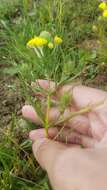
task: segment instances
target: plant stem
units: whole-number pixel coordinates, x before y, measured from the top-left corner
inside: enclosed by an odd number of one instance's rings
[[[40,59],[41,57],[40,53],[37,48],[33,48],[36,54]]]
[[[44,56],[43,49],[42,47],[38,47],[38,49],[40,52],[41,56]]]
[[[102,105],[103,103],[104,105],[104,103],[107,99],[107,97],[105,98],[101,101],[93,105],[89,105],[82,109],[76,112],[70,113],[70,115],[69,116],[65,118],[60,120],[53,125],[56,126],[57,126],[64,123],[77,116],[83,114],[91,112],[93,109],[98,107]]]
[[[91,106],[88,106],[84,108],[79,111],[71,113],[70,114],[67,118],[62,119],[55,123],[55,126],[62,124],[77,116],[82,114],[90,112],[92,110]]]
[[[50,100],[50,95],[48,95],[47,98],[47,108],[46,112],[45,125],[46,134],[46,138],[48,138],[48,134],[49,122],[49,117],[50,105],[51,101]]]

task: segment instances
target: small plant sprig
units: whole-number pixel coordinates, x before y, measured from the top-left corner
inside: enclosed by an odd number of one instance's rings
[[[70,120],[79,115],[83,114],[88,113],[95,107],[96,107],[103,103],[102,102],[95,105],[88,105],[80,110],[78,111],[69,113],[67,118],[65,115],[64,116],[66,110],[72,108],[73,102],[72,94],[73,86],[70,90],[70,92],[64,93],[61,97],[57,98],[57,100],[53,98],[56,94],[59,88],[63,85],[63,81],[60,81],[58,84],[55,80],[55,84],[53,88],[51,87],[50,82],[51,84],[51,79],[50,74],[48,69],[48,65],[46,65],[47,77],[46,79],[48,80],[49,84],[49,86],[47,90],[46,90],[40,86],[38,82],[33,87],[34,92],[35,90],[36,95],[36,99],[33,103],[33,105],[40,119],[42,124],[45,129],[46,133],[46,137],[48,137],[48,129],[51,127],[62,126]],[[52,60],[52,56],[55,56],[55,49],[62,43],[62,39],[56,35],[53,39],[50,33],[46,31],[42,31],[39,36],[37,36],[32,39],[27,43],[27,47],[32,48],[36,54],[36,55],[38,58],[39,63],[37,63],[41,65],[41,68],[45,63],[45,59],[47,59],[47,52],[49,49],[50,56]],[[58,111],[59,111],[59,115],[56,121],[50,123],[49,114],[50,116],[50,111],[51,107],[57,107]],[[67,80],[66,78],[66,82],[67,84]],[[41,97],[42,95],[42,99]]]
[[[50,33],[46,31],[42,31],[39,36],[36,36],[28,41],[27,46],[28,48],[32,48],[36,54],[36,55],[38,59],[38,65],[39,63],[41,67],[44,66],[44,65],[46,61],[47,57],[47,55],[49,59],[49,55],[51,60],[54,55],[55,57],[55,52],[58,47],[62,42],[63,41],[60,37],[56,35],[53,38],[52,35]],[[44,108],[43,107],[43,105],[41,105],[41,101],[38,100],[40,99],[36,99],[36,104],[34,105],[37,112],[42,121],[43,124],[46,130],[46,137],[48,137],[48,128],[50,127],[49,120],[49,113],[51,105],[51,97],[53,93],[50,89],[47,91],[46,92],[42,90],[38,84],[36,90],[37,92],[39,88],[40,93],[43,93],[45,95],[46,103],[45,105],[44,103]],[[49,80],[51,80],[50,74],[50,70],[48,69],[48,65],[45,65],[46,78]],[[45,109],[45,113],[47,113],[44,115],[43,111]],[[42,111],[42,107],[43,109],[43,110]]]

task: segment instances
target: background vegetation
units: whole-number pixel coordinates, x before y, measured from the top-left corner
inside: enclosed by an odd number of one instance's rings
[[[29,87],[32,81],[34,81],[39,78],[47,79],[45,70],[46,66],[51,72],[51,79],[59,81],[63,78],[72,79],[77,78],[85,84],[100,86],[106,89],[106,64],[107,58],[105,54],[101,54],[97,33],[93,32],[92,29],[93,24],[97,23],[98,15],[100,14],[98,7],[99,2],[96,0],[45,0],[0,0],[0,46],[1,50],[0,55],[0,84],[0,99],[2,102],[0,106],[2,120],[0,128],[0,189],[3,190],[47,190],[51,189],[46,174],[40,168],[33,157],[31,149],[31,143],[28,139],[28,132],[33,128],[37,127],[32,124],[22,120],[20,110],[22,105],[31,98],[30,96]],[[57,34],[62,37],[63,41],[62,47],[59,50],[53,60],[47,55],[46,64],[41,68],[33,51],[27,48],[26,44],[29,39],[39,34],[42,30],[46,30],[53,34]],[[10,108],[8,116],[11,116],[9,122],[7,122],[7,112],[2,110],[2,106],[6,106],[6,110]],[[12,95],[12,100],[6,100]]]

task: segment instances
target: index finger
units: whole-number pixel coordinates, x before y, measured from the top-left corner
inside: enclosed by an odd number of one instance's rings
[[[59,87],[59,88],[56,93],[56,96],[59,97],[65,93],[68,93],[72,95],[73,97],[73,101],[77,108],[80,109],[90,104],[95,104],[100,102],[107,98],[107,92],[104,91],[99,89],[88,87],[82,85],[78,85],[74,86],[73,84],[66,84],[66,85]],[[42,88],[46,89],[51,88],[51,89],[55,88],[55,83],[53,81],[43,80],[39,80],[39,83]]]

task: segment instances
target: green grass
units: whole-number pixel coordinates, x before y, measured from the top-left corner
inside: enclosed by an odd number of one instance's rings
[[[100,73],[99,66],[95,63],[99,61],[96,50],[84,48],[82,45],[83,41],[92,39],[96,39],[96,37],[92,32],[92,25],[96,20],[99,13],[97,8],[98,4],[97,0],[59,0],[22,0],[24,1],[18,0],[11,1],[3,0],[0,4],[0,38],[1,54],[0,63],[5,67],[1,73],[8,75],[19,77],[21,84],[23,95],[25,99],[29,99],[29,91],[25,85],[25,83],[28,85],[37,78],[47,78],[47,69],[50,74],[50,78],[59,81],[66,78],[71,79],[76,76],[81,77],[82,73],[86,70],[85,74],[86,80],[91,80],[96,74]],[[0,190],[35,190],[33,189],[41,190],[51,190],[46,174],[40,168],[33,157],[31,149],[31,143],[28,139],[25,134],[29,132],[33,128],[38,127],[29,123],[22,123],[26,127],[21,129],[19,122],[19,118],[13,114],[10,128],[0,128],[0,177]],[[52,58],[47,53],[47,59],[45,59],[45,65],[40,66],[34,52],[26,47],[27,41],[35,35],[38,35],[42,30],[46,30],[54,34],[59,34],[63,39],[63,44]]]
[[[23,10],[27,9],[23,5],[19,3],[19,11],[21,15],[18,17],[16,12],[16,18],[13,20],[10,16],[7,20],[7,15],[11,14],[11,9],[7,11],[4,15],[4,20],[1,15],[1,29],[2,27],[1,35],[1,39],[5,44],[5,48],[3,45],[3,56],[5,51],[7,56],[8,53],[8,57],[7,62],[13,67],[8,70],[9,74],[16,74],[20,71],[25,79],[29,80],[33,80],[39,77],[44,77],[44,68],[39,68],[38,64],[35,57],[34,53],[26,48],[26,42],[37,33],[38,35],[40,31],[45,30],[61,35],[63,39],[63,45],[62,49],[64,53],[63,52],[63,56],[56,55],[58,56],[52,61],[58,63],[60,62],[59,69],[61,69],[66,62],[71,62],[71,68],[73,66],[77,68],[78,73],[78,68],[82,69],[80,64],[87,64],[90,60],[90,53],[85,50],[79,50],[76,46],[86,39],[90,38],[92,35],[91,29],[92,27],[93,17],[95,20],[97,14],[95,11],[97,6],[97,2],[88,1],[88,4],[84,1],[80,3],[77,1],[73,2],[65,1],[49,1],[43,0],[33,4],[33,8],[29,10],[28,14],[23,15]],[[75,70],[74,69],[70,71],[72,76]],[[83,58],[89,55],[87,61]],[[33,64],[33,70],[31,69]],[[84,63],[81,63],[81,59],[82,61]],[[49,64],[49,59],[48,62]],[[60,67],[61,64],[61,68]]]

